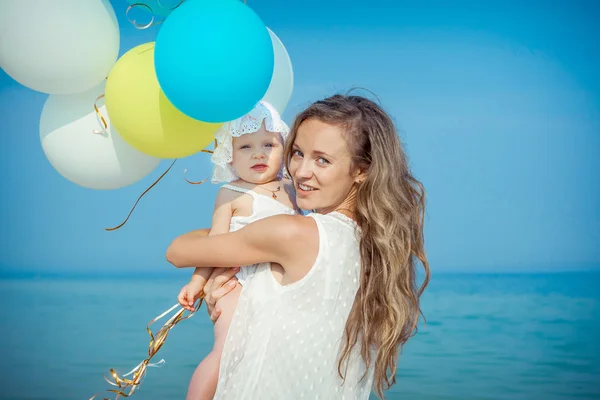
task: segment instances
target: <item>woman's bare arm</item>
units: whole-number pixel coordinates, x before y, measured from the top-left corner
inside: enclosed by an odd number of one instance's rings
[[[232,267],[263,262],[273,262],[281,264],[284,269],[311,264],[310,260],[314,260],[318,252],[318,233],[315,221],[311,218],[301,216],[277,215],[254,222],[237,231],[214,236],[203,236],[195,234],[187,234],[180,236],[173,241],[167,250],[166,255],[167,261],[177,267]]]

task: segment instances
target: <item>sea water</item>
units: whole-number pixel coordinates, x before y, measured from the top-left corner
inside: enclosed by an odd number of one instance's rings
[[[600,273],[588,272],[538,274],[435,274],[423,297],[422,306],[427,322],[403,349],[399,362],[396,385],[386,392],[386,398],[419,400],[516,399],[548,400],[569,399],[600,399]],[[2,303],[2,331],[0,345],[0,399],[87,399],[100,392],[98,398],[115,396],[105,390],[112,387],[103,379],[113,367],[122,375],[147,357],[149,338],[145,327],[150,320],[176,303],[176,296],[185,278],[70,278],[66,276],[51,279],[7,278],[0,281],[0,299]],[[212,325],[203,307],[199,313],[175,326],[153,361],[166,360],[160,368],[148,368],[143,384],[132,398],[139,400],[164,399],[184,399],[189,379],[198,363],[210,350],[213,341]],[[164,319],[150,327],[155,331],[164,323]]]

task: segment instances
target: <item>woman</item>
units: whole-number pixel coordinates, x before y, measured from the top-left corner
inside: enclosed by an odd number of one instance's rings
[[[297,193],[297,204],[302,209],[315,211],[306,216],[280,215],[255,222],[236,232],[208,237],[188,234],[175,239],[167,251],[167,260],[178,267],[226,267],[263,263],[243,288],[222,356],[219,382],[215,398],[368,398],[373,385],[378,396],[383,398],[383,391],[395,383],[396,366],[400,347],[415,333],[420,313],[419,298],[429,279],[429,269],[423,242],[424,191],[421,184],[411,175],[393,122],[378,105],[363,97],[336,95],[313,104],[297,116],[286,145],[285,160]],[[417,286],[416,265],[419,260],[426,271],[422,287]]]

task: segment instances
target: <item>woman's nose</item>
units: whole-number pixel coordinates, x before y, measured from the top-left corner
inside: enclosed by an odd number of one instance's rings
[[[312,177],[312,171],[307,164],[303,162],[303,163],[299,165],[294,175],[298,178],[308,178]]]

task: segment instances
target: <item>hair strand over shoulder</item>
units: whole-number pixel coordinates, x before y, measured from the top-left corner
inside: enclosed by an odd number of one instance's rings
[[[352,158],[352,167],[365,173],[365,180],[356,185],[354,214],[361,233],[360,238],[361,270],[359,288],[345,327],[344,339],[337,371],[344,378],[343,363],[347,361],[358,344],[361,356],[367,366],[374,364],[374,386],[378,397],[384,398],[383,392],[396,383],[397,362],[401,348],[416,332],[421,312],[419,299],[430,279],[429,264],[425,253],[423,232],[425,205],[425,192],[423,186],[411,173],[394,123],[381,107],[372,101],[361,96],[335,95],[313,104],[296,117],[286,148],[285,164],[289,167],[292,146],[299,126],[308,119],[317,119],[323,122],[343,126]],[[421,286],[417,285],[417,263],[423,266],[425,275]]]

